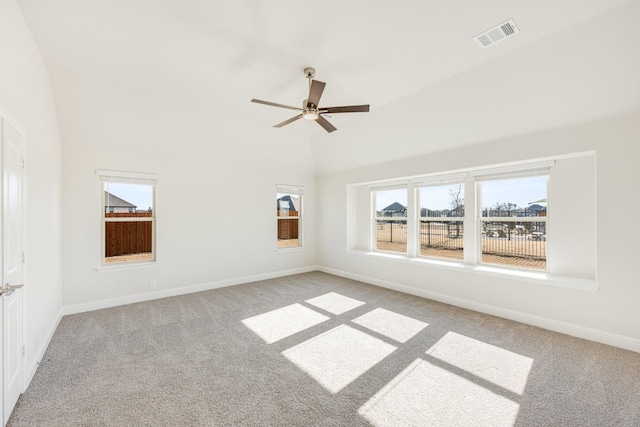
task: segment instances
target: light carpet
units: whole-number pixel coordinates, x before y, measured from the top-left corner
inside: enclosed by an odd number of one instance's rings
[[[21,396],[9,422],[9,426],[504,426],[640,426],[640,354],[568,336],[323,273],[315,272],[68,316],[62,320],[27,392]]]

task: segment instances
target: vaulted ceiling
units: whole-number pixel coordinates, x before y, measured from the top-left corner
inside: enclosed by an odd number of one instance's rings
[[[399,2],[361,0],[316,2],[247,0],[230,2],[195,0],[17,0],[49,69],[56,100],[70,84],[100,85],[243,118],[249,126],[264,128],[265,139],[279,132],[300,135],[302,142],[311,144],[319,174],[384,161],[619,114],[640,108],[640,2],[635,0],[489,1],[463,0],[441,1],[410,0]],[[326,82],[322,105],[371,104],[371,113],[335,115],[330,119],[339,129],[330,135],[314,124],[299,121],[279,130],[270,127],[292,116],[290,111],[249,103],[252,97],[298,106],[308,91],[302,71],[307,65],[317,68],[317,79]],[[471,37],[513,17],[521,32],[484,50]]]

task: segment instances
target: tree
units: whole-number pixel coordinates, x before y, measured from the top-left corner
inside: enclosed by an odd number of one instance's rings
[[[497,215],[490,215],[493,216],[512,216],[507,213],[514,210],[517,209],[517,204],[511,202],[507,202],[499,203],[501,202],[497,202],[492,206],[491,210],[499,212],[499,214]],[[505,214],[502,213],[504,212]]]
[[[463,189],[462,184],[458,184],[456,188],[450,188],[448,192],[450,197],[450,206],[453,212],[453,216],[460,216],[462,210],[462,216],[464,211],[464,201],[461,195]],[[455,224],[455,233],[454,238],[459,238],[461,233],[460,227],[462,222],[456,221]],[[447,233],[451,236],[451,230]]]
[[[462,192],[462,184],[458,184],[457,188],[450,188],[448,192],[450,197],[450,206],[452,210],[457,210],[464,207],[464,201],[461,196]]]

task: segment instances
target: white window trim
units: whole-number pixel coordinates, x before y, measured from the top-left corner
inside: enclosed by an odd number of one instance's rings
[[[305,186],[294,185],[276,184],[276,194],[283,194],[296,195],[300,196],[300,205],[298,208],[298,216],[278,216],[276,211],[275,243],[276,247],[275,252],[289,252],[300,251],[304,249],[304,196]],[[278,247],[278,221],[286,219],[298,219],[298,246],[288,247]]]
[[[98,169],[96,172],[100,179],[101,240],[99,265],[96,269],[99,273],[143,268],[150,267],[157,265],[157,256],[156,245],[157,239],[156,232],[157,210],[157,187],[159,179],[159,174],[118,171]],[[105,250],[106,238],[105,234],[107,222],[152,222],[152,259],[148,260],[120,262],[118,263],[105,263]],[[142,217],[108,218],[105,215],[104,182],[124,183],[135,184],[152,185],[153,197],[152,217]]]
[[[545,273],[549,273],[549,264],[547,261],[545,270],[536,269],[516,268],[482,262],[482,222],[544,222],[546,231],[545,243],[546,245],[546,254],[545,258],[548,260],[552,245],[549,240],[550,230],[549,210],[546,217],[483,217],[481,185],[483,181],[516,179],[537,176],[546,176],[546,194],[547,202],[549,201],[548,193],[550,174],[551,168],[555,165],[555,161],[547,161],[517,166],[513,166],[475,171],[469,175],[474,180],[474,220],[469,222],[475,227],[472,235],[475,241],[474,245],[475,249],[474,265],[486,267],[492,269],[496,268],[536,273],[540,272]]]
[[[538,273],[533,270],[517,269],[511,269],[507,267],[483,265],[471,265],[453,260],[448,260],[441,258],[411,257],[401,253],[395,253],[380,251],[368,251],[352,249],[346,252],[351,255],[362,256],[389,262],[398,262],[413,265],[421,265],[444,270],[459,272],[466,274],[512,280],[538,285],[564,288],[568,289],[594,293],[598,291],[599,287],[596,280],[557,275],[542,271]]]
[[[404,180],[396,180],[385,183],[378,182],[370,185],[372,221],[370,235],[370,252],[423,260],[450,263],[474,267],[481,267],[492,271],[496,269],[525,274],[549,274],[548,265],[546,270],[529,269],[482,263],[482,244],[481,221],[512,222],[545,222],[547,226],[547,259],[549,255],[549,216],[541,217],[482,217],[480,185],[483,180],[509,179],[532,176],[547,176],[547,189],[550,170],[556,161],[547,161],[526,163],[501,167],[468,170],[436,175],[432,174]],[[421,187],[446,185],[460,183],[464,185],[465,217],[433,217],[439,221],[446,222],[463,222],[465,229],[463,244],[463,261],[421,255],[418,223],[423,219],[428,217],[422,217],[418,207],[420,206],[419,191]],[[396,222],[407,221],[407,252],[386,251],[377,248],[376,229],[378,220]],[[377,191],[407,189],[407,215],[403,217],[381,217],[377,216],[376,201]]]
[[[516,269],[492,264],[481,264],[477,262],[477,250],[464,250],[464,262],[442,258],[415,256],[403,253],[379,251],[374,250],[375,233],[370,236],[368,248],[359,249],[354,246],[357,236],[354,231],[348,231],[347,254],[387,261],[432,267],[474,275],[487,276],[546,286],[557,287],[586,292],[598,292],[597,272],[592,279],[578,276],[567,276],[539,270]],[[550,169],[559,160],[576,158],[596,154],[592,151],[585,151],[534,160],[509,162],[494,166],[480,166],[384,180],[371,181],[351,184],[347,186],[348,192],[352,197],[356,194],[355,187],[367,187],[370,191],[380,189],[400,188],[404,185],[409,189],[420,186],[424,183],[439,182],[447,183],[438,177],[461,175],[466,176],[464,180],[465,190],[465,203],[475,208],[465,210],[465,223],[464,248],[477,248],[479,230],[476,211],[476,181],[490,175],[501,174],[505,176],[509,173],[512,177],[525,176],[517,171],[525,172],[529,176],[537,173],[536,169]],[[547,259],[553,258],[553,246],[547,245]],[[417,212],[408,215],[408,219],[418,220]],[[548,234],[552,233],[550,220],[547,224]],[[368,212],[374,212],[375,206],[372,202]],[[369,213],[369,219],[375,216]],[[541,219],[550,217],[535,217]],[[357,221],[354,216],[351,221]],[[549,174],[548,180],[552,179]]]
[[[405,181],[403,182],[392,184],[394,185],[370,187],[371,201],[371,210],[373,213],[373,220],[371,224],[371,249],[376,252],[380,252],[390,254],[395,254],[411,256],[415,255],[414,245],[410,240],[410,236],[408,230],[414,226],[415,222],[415,216],[411,214],[413,208],[411,195],[413,188],[410,182]],[[395,222],[407,222],[407,233],[406,252],[388,251],[377,248],[377,220]],[[377,214],[377,192],[398,189],[403,189],[407,191],[407,205],[406,216],[402,217],[379,217]]]

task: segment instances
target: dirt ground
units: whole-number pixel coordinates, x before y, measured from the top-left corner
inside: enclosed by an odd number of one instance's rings
[[[110,263],[133,262],[144,261],[148,261],[153,259],[152,253],[142,253],[140,254],[136,254],[116,256],[110,257],[105,259],[105,263],[109,264]]]
[[[297,239],[279,239],[277,243],[278,248],[295,247],[299,246],[299,240]]]
[[[546,270],[546,259],[537,259],[533,257],[521,256],[504,256],[489,254],[482,254],[482,263],[491,264],[530,269],[542,270]],[[448,259],[463,260],[463,251],[446,249],[430,248],[422,245],[421,250],[421,256],[444,258]],[[406,252],[406,243],[377,242],[377,250],[396,252]]]

